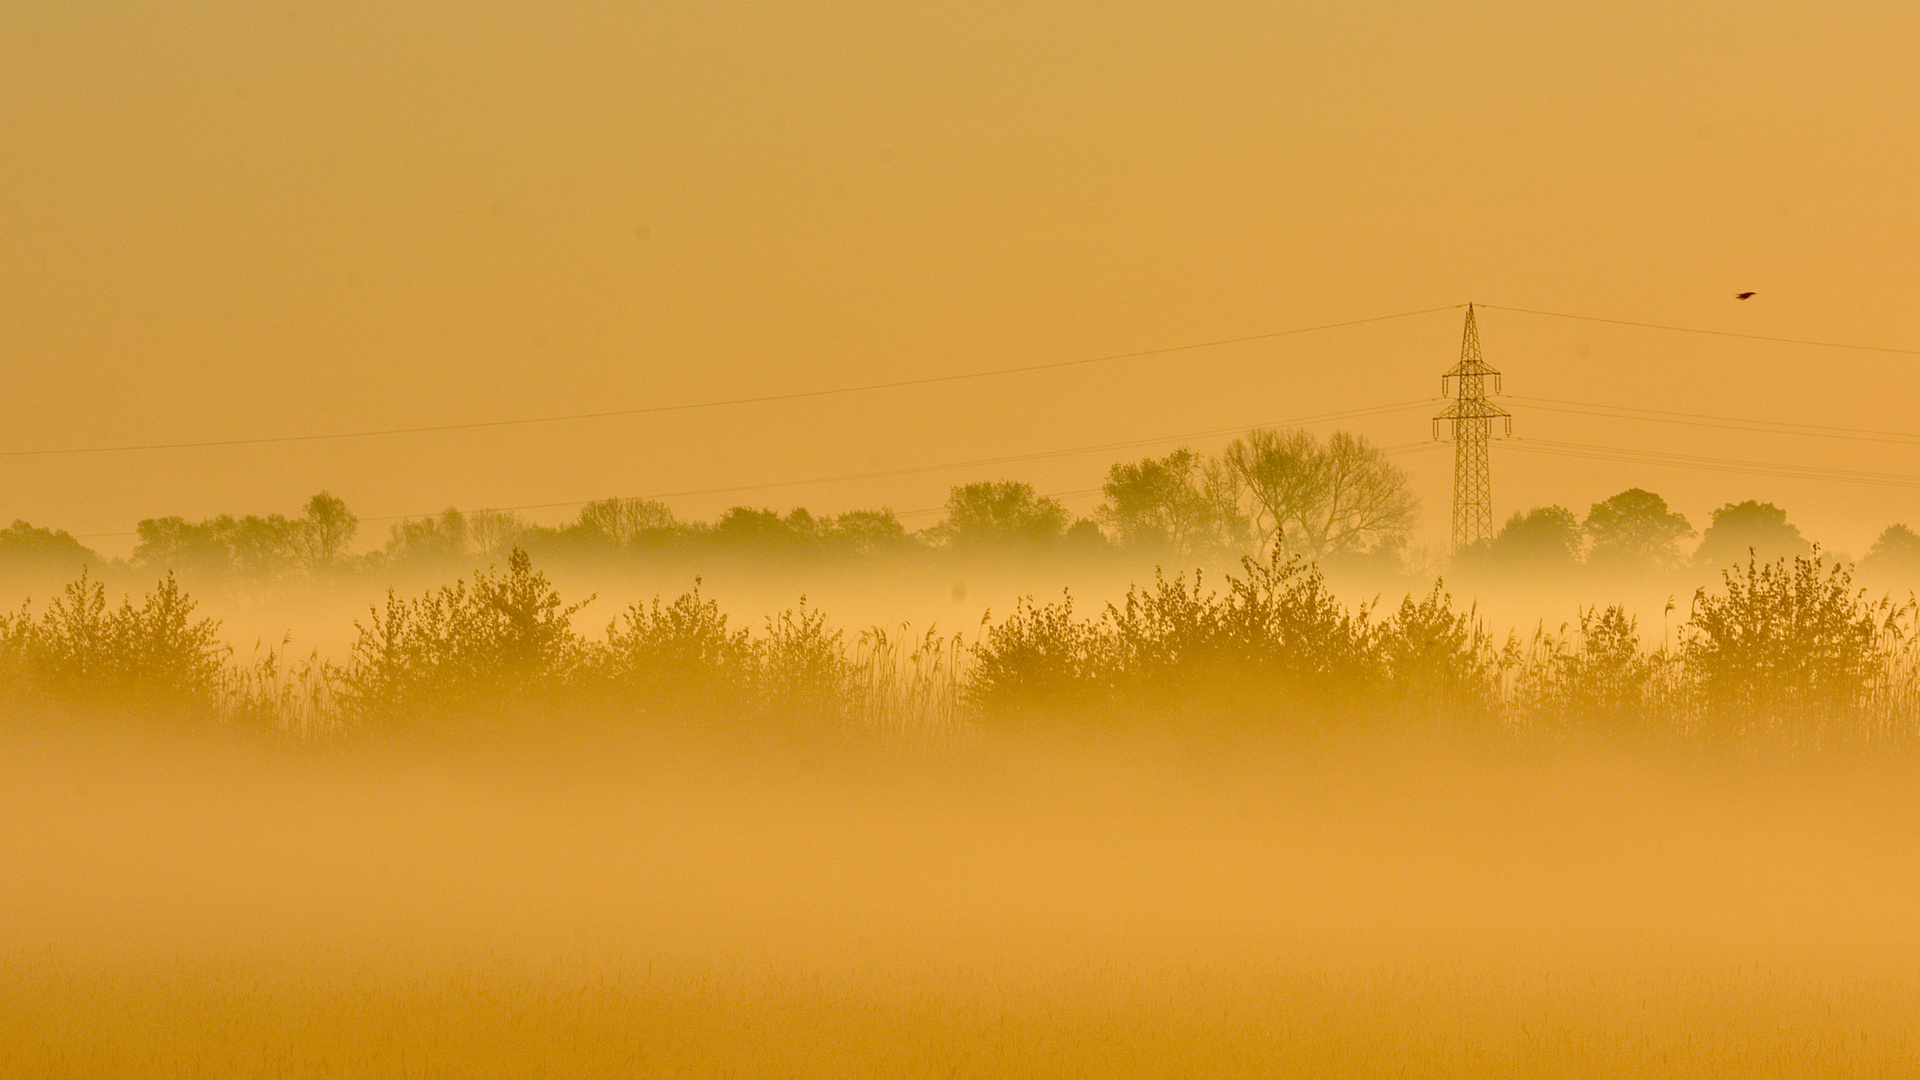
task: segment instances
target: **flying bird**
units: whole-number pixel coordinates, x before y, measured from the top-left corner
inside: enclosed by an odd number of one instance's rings
[[[1736,294],[1736,299],[1741,300],[1746,300],[1757,294],[1753,291],[1747,291]]]

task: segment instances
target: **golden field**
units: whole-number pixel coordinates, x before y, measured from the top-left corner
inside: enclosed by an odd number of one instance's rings
[[[376,745],[304,750],[71,736],[9,739],[0,769],[0,1074],[15,1076],[1913,1076],[1916,1070],[1920,808],[1906,760],[1796,761],[1573,748],[1523,751],[1410,740],[1325,745],[987,738],[914,751],[832,744],[642,739]]]

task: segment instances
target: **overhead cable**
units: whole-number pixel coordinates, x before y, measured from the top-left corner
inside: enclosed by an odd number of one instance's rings
[[[644,499],[661,499],[770,490],[972,468],[1159,445],[1244,432],[1254,427],[1288,427],[1358,418],[1429,406],[1430,399],[1418,399],[1378,406],[1309,415],[1260,424],[1208,429],[1151,438],[936,464],[727,486],[659,491],[632,497]],[[594,499],[573,500],[476,508],[476,512],[486,511],[509,512],[585,506]],[[360,517],[361,522],[389,522],[431,517],[439,511]],[[130,531],[77,534],[76,539],[100,539],[137,535]],[[1419,443],[1382,448],[1382,453],[1394,456],[1429,444]]]
[[[1664,423],[1771,434],[1783,434],[1904,445],[1920,444],[1920,434],[1873,429],[1854,428],[1660,410],[1510,394],[1507,399],[1529,408],[1575,415]]]
[[[1449,310],[1465,305],[1445,305],[1438,307],[1250,335],[1069,360],[811,390],[767,394],[662,405],[541,416],[293,435],[41,449],[0,450],[0,458],[11,458],[282,444],[511,427],[583,420],[658,414],[800,400],[941,384],[1084,366],[1272,339],[1400,319]]]
[[[1502,441],[1497,445],[1526,453],[1665,466],[1698,470],[1794,479],[1901,487],[1920,487],[1920,476],[1852,470],[1679,454],[1549,440],[1516,439]]]
[[[1490,304],[1475,304],[1483,309],[1624,326],[1748,340],[1894,354],[1920,356],[1920,349],[1869,345],[1783,337],[1609,318]]]

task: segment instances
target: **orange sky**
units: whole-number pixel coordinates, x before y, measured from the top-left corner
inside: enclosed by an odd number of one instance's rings
[[[1920,9],[1911,4],[1661,3],[837,3],[63,3],[0,8],[0,333],[10,417],[0,451],[239,438],[536,416],[791,391],[1088,357],[1474,301],[1749,333],[1919,348]],[[326,487],[367,517],[717,487],[1063,450],[1432,397],[1458,346],[1458,311],[1359,328],[967,383],[703,411],[452,433],[244,447],[0,459],[0,515],[90,534],[124,532],[146,515],[285,511]],[[1718,339],[1487,311],[1482,339],[1514,395],[1920,433],[1914,357]],[[1857,555],[1888,521],[1920,522],[1920,491],[1553,457],[1498,448],[1494,460],[1496,515],[1550,501],[1578,508],[1631,484],[1659,490],[1695,520],[1735,498],[1778,500],[1813,535]],[[1513,402],[1518,436],[1920,476],[1920,448],[1541,413]],[[695,516],[731,505],[932,508],[953,481],[1007,476],[1059,493],[1096,487],[1107,462],[1139,450],[668,501]],[[1421,542],[1444,543],[1452,459],[1442,447],[1403,456],[1425,507]],[[1350,423],[1386,445],[1427,439],[1435,403]]]

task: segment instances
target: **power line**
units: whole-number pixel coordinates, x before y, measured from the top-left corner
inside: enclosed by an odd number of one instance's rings
[[[1785,434],[1901,445],[1920,443],[1920,434],[1880,430],[1842,427],[1638,408],[1634,407],[1515,395],[1511,399],[1532,408],[1568,414],[1774,434]]]
[[[1599,317],[1489,304],[1480,304],[1485,309],[1624,326],[1759,341],[1906,355],[1920,356],[1920,349],[1879,346],[1782,337]]]
[[[1428,406],[1429,400],[1411,400],[1391,404],[1296,417],[1262,424],[1225,427],[1150,438],[945,463],[750,484],[654,492],[633,497],[645,499],[660,499],[769,490],[973,468],[1143,447],[1246,432],[1251,427],[1286,427],[1366,417]],[[511,512],[584,506],[595,499],[578,499],[561,501],[479,508],[475,511]],[[400,521],[435,516],[436,510],[416,513],[372,516],[358,519],[366,523]],[[1435,445],[1423,442],[1383,448],[1382,453],[1394,455]],[[78,534],[75,539],[121,538],[138,534],[127,531]]]
[[[1512,440],[1501,445],[1523,452],[1577,458],[1656,465],[1735,474],[1755,475],[1782,478],[1901,487],[1920,487],[1920,476],[1710,457],[1547,440]]]
[[[0,458],[13,458],[265,445],[486,429],[583,420],[659,414],[755,404],[794,401],[867,392],[916,387],[1067,368],[1266,340],[1419,316],[1453,309],[1462,305],[1444,306],[1250,335],[1069,360],[822,389],[569,414],[308,434],[156,443],[0,451]]]

